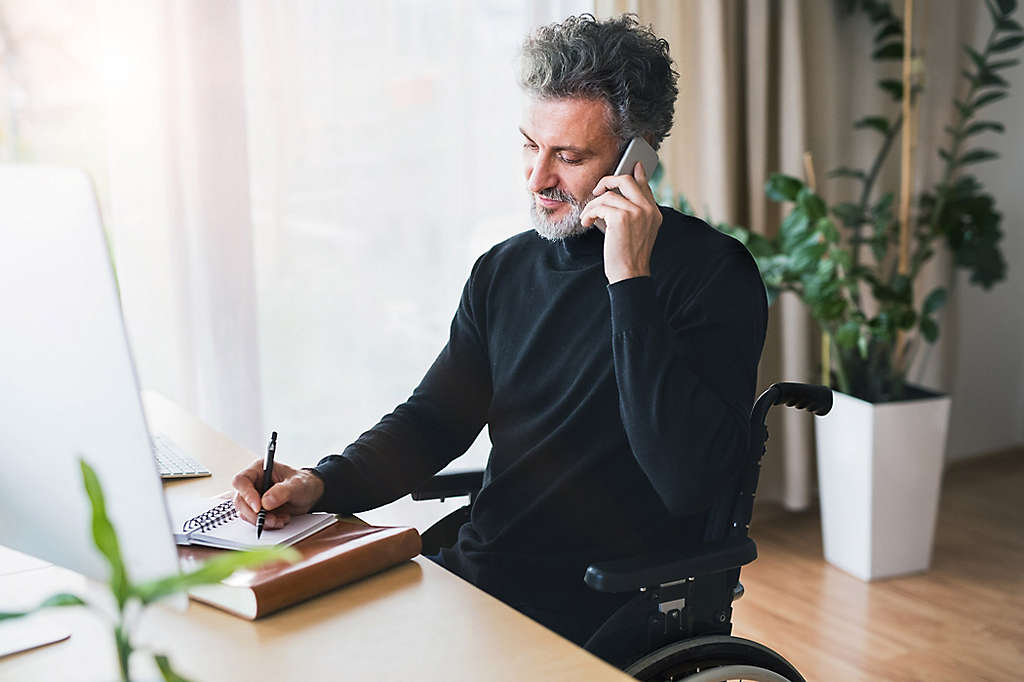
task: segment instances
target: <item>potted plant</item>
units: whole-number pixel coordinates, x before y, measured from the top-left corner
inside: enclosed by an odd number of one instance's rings
[[[955,267],[969,270],[971,282],[987,289],[1005,278],[1006,264],[999,247],[1001,216],[977,179],[966,172],[968,166],[998,158],[996,152],[970,144],[982,132],[1003,133],[1003,124],[977,116],[983,108],[1007,96],[1008,84],[999,74],[1020,63],[1005,56],[1024,42],[1024,29],[1012,18],[1017,0],[986,0],[993,26],[983,46],[964,46],[966,95],[955,101],[948,146],[937,151],[942,180],[916,197],[916,216],[910,218],[909,144],[904,135],[902,196],[875,187],[879,172],[911,113],[920,85],[913,83],[910,55],[903,42],[903,23],[885,2],[852,0],[850,10],[859,4],[876,28],[874,60],[903,60],[903,80],[882,80],[877,85],[903,106],[898,114],[861,117],[853,126],[880,135],[877,153],[869,169],[839,168],[828,174],[859,182],[859,201],[830,204],[809,181],[775,173],[765,185],[768,198],[792,205],[774,237],[768,238],[735,225],[716,223],[716,227],[742,241],[754,256],[772,302],[785,290],[797,294],[822,329],[824,374],[835,390],[835,407],[829,417],[817,419],[816,434],[825,554],[828,561],[865,580],[926,570],[930,562],[951,398],[906,383],[908,368],[923,343],[933,344],[940,334],[936,313],[946,303],[947,289],[941,286],[925,294],[914,289],[922,269],[942,244],[951,252]],[[680,210],[689,208],[684,199],[679,199]]]
[[[137,621],[140,610],[160,599],[198,585],[214,583],[230,576],[235,570],[281,560],[293,562],[300,558],[296,549],[280,547],[261,547],[239,552],[229,551],[207,562],[194,571],[145,582],[132,583],[122,560],[118,538],[107,514],[102,488],[94,471],[84,460],[80,460],[84,486],[92,508],[92,531],[94,544],[110,566],[109,586],[116,606],[116,612],[112,620],[107,610],[73,594],[58,593],[44,600],[30,612],[0,612],[0,621],[20,617],[44,608],[72,606],[88,606],[100,616],[111,620],[121,682],[130,682],[130,658],[139,649],[132,641],[131,625]],[[173,669],[167,656],[161,653],[151,652],[155,664],[164,682],[188,682]]]

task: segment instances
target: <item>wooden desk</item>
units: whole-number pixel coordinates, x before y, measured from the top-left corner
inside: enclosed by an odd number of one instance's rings
[[[627,676],[423,557],[252,623],[192,601],[184,613],[157,604],[140,620],[138,640],[168,654],[180,673],[196,681],[249,680],[474,680],[628,680]],[[109,628],[92,613],[79,608],[54,609],[32,617],[52,618],[66,624],[73,633],[68,641],[0,659],[0,680],[117,680],[116,658]],[[228,489],[232,474],[257,457],[158,395],[146,394],[144,398],[152,430],[169,434],[188,452],[194,453],[215,474],[210,478],[166,483],[166,495],[211,495]],[[58,589],[97,594],[97,585],[76,574],[53,565],[0,576],[0,604],[9,603],[13,594],[22,600],[42,598]],[[148,660],[138,653],[133,660],[133,673],[143,679],[160,679]]]

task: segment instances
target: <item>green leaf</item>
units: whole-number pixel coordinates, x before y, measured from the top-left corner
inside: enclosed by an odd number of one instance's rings
[[[939,335],[939,329],[937,324],[933,318],[925,316],[922,317],[919,323],[919,327],[923,337],[930,343],[934,343],[937,339]]]
[[[981,162],[998,158],[999,156],[996,152],[985,149],[976,149],[965,153],[957,161],[957,165],[964,165]]]
[[[804,273],[817,270],[818,263],[827,249],[827,245],[822,237],[816,233],[812,233],[809,237],[802,242],[798,247],[794,248],[791,254],[791,262],[790,269],[795,272]]]
[[[977,109],[989,104],[1003,99],[1007,97],[1008,93],[1004,91],[993,91],[982,95],[975,100],[971,105],[971,109]]]
[[[869,116],[858,120],[853,124],[855,128],[872,128],[884,134],[889,132],[890,125],[887,118],[879,116]]]
[[[863,170],[855,169],[843,166],[828,172],[826,177],[848,177],[863,180],[867,177]]]
[[[852,256],[849,250],[836,247],[831,251],[831,256],[836,264],[847,270],[851,267],[852,261]]]
[[[996,28],[1001,31],[1018,32],[1024,31],[1024,27],[1016,21],[1007,17],[1004,17],[995,22]]]
[[[798,193],[803,186],[803,182],[796,178],[781,174],[776,173],[771,175],[765,186],[765,192],[769,199],[779,202],[788,201],[795,201]]]
[[[979,121],[972,124],[964,130],[963,135],[966,136],[977,134],[986,130],[992,130],[996,132],[1003,133],[1005,130],[1003,123],[992,121]]]
[[[34,608],[28,611],[18,612],[0,612],[0,621],[8,619],[19,618],[45,608],[72,606],[83,606],[87,604],[84,601],[75,595],[68,593],[57,593],[47,598]]]
[[[746,244],[747,248],[756,259],[772,255],[776,252],[772,242],[762,235],[748,231],[748,240]]]
[[[989,49],[990,52],[995,53],[1009,51],[1024,43],[1024,36],[1018,35],[1005,38],[993,44]]]
[[[972,115],[973,111],[971,106],[957,99],[954,99],[953,102],[958,111],[964,119],[968,118]]]
[[[893,277],[891,288],[895,297],[900,300],[909,301],[911,292],[911,279],[906,275],[898,274]]]
[[[841,347],[847,349],[853,348],[857,343],[860,330],[860,325],[851,319],[841,324],[834,337],[837,344]]]
[[[810,223],[808,218],[805,212],[801,210],[794,210],[784,218],[780,225],[779,232],[779,238],[780,250],[784,253],[790,253],[807,239],[811,232]]]
[[[881,30],[877,32],[874,38],[874,43],[880,43],[886,38],[893,36],[899,36],[902,38],[903,33],[901,24],[897,21],[892,21],[894,22],[887,23]]]
[[[866,329],[862,329],[857,340],[857,345],[861,358],[866,360],[868,356],[869,344],[870,339],[869,338],[870,332]]]
[[[987,70],[978,74],[977,81],[980,87],[999,87],[1008,88],[1009,84],[1006,80],[991,71]]]
[[[849,202],[843,202],[832,207],[833,214],[837,216],[846,226],[853,227],[863,223],[865,218],[859,205]]]
[[[92,531],[94,544],[104,556],[111,568],[110,586],[119,608],[123,607],[129,595],[129,585],[116,533],[107,515],[102,488],[94,471],[83,458],[79,459],[84,484],[92,509]]]
[[[925,300],[922,307],[922,315],[930,315],[940,309],[945,305],[947,298],[947,292],[945,288],[939,287],[932,291]]]
[[[864,8],[868,13],[871,22],[876,24],[885,21],[894,19],[890,6],[887,2],[874,3],[872,2],[864,2]]]
[[[917,321],[917,316],[914,310],[908,306],[903,306],[895,309],[895,319],[897,327],[904,330],[912,329]]]
[[[985,0],[986,7],[987,7],[994,22],[996,22],[1001,18],[1003,14],[995,5],[992,0]]]
[[[814,223],[814,230],[823,235],[827,242],[832,243],[837,243],[840,238],[839,231],[834,222],[826,216],[823,216]]]
[[[902,81],[895,79],[884,79],[879,81],[878,82],[878,86],[883,90],[887,92],[892,96],[894,100],[898,101],[902,99],[902,94],[903,90]]]
[[[952,162],[953,160],[949,151],[945,150],[947,149],[940,148],[938,151],[939,156],[944,160],[948,162]]]
[[[172,669],[167,655],[154,654],[154,660],[165,682],[189,682],[188,679],[182,676]]]
[[[983,71],[987,69],[985,58],[972,47],[964,43],[963,48],[968,55],[969,55],[979,71]]]
[[[904,47],[902,41],[898,42],[890,43],[875,50],[872,54],[872,59],[879,60],[902,60]]]
[[[990,71],[994,71],[1012,67],[1016,66],[1020,64],[1020,59],[1011,59],[1009,60],[1003,60],[989,63],[988,67]]]
[[[196,570],[188,573],[170,576],[136,585],[134,592],[145,605],[165,596],[189,589],[194,586],[219,582],[241,568],[257,566],[276,561],[285,561],[293,563],[302,557],[294,548],[272,546],[256,548],[242,552],[234,552],[223,554],[209,560]]]
[[[808,188],[804,187],[797,195],[797,202],[800,207],[807,215],[809,220],[815,221],[827,214],[827,207],[825,203],[821,198]]]
[[[40,603],[37,609],[56,607],[75,606],[85,606],[86,602],[74,594],[66,593],[58,593],[51,596]]]
[[[872,213],[877,216],[883,215],[888,213],[893,205],[895,196],[893,192],[886,192],[871,208]]]
[[[1016,0],[996,0],[998,7],[1000,11],[1004,16],[1010,14],[1016,10],[1017,4]]]

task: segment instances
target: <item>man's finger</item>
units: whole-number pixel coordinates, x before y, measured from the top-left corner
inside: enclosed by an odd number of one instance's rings
[[[283,512],[275,512],[271,513],[268,513],[265,520],[265,528],[270,529],[278,529],[284,527],[290,521],[291,515]]]
[[[649,183],[649,179],[645,169],[642,163],[638,161],[634,168],[634,175],[640,189],[649,200],[653,203],[657,203]]]
[[[238,511],[240,517],[252,524],[256,523],[257,514],[254,512],[246,501],[242,499],[240,495],[236,493],[235,498],[235,506]]]
[[[608,193],[608,190],[618,190],[621,195],[638,205],[652,201],[642,190],[636,179],[631,175],[624,175],[614,176],[604,176],[598,183],[592,193],[596,196],[601,196]]]
[[[609,218],[613,213],[620,212],[626,212],[636,208],[629,200],[615,193],[608,193],[600,197],[589,202],[581,213],[580,218],[581,224],[585,226],[591,225],[596,218],[602,218],[607,223]]]
[[[251,509],[252,508],[258,511],[260,497],[256,489],[254,484],[256,480],[257,473],[254,468],[258,464],[260,468],[262,465],[257,463],[236,474],[232,480],[232,486]]]
[[[274,484],[270,488],[262,497],[261,501],[263,508],[269,510],[276,509],[290,500],[292,489],[289,481]]]
[[[302,478],[294,473],[284,481],[275,484],[264,494],[261,500],[264,509],[270,510],[282,507],[296,499],[301,497],[303,482]]]

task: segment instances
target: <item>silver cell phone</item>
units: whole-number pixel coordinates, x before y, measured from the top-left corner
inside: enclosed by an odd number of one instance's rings
[[[646,176],[650,179],[660,163],[656,152],[643,138],[635,137],[630,141],[612,175],[632,174],[635,164],[639,161],[644,169]],[[599,218],[594,223],[603,233],[606,227],[603,220]]]
[[[612,175],[632,174],[634,165],[640,161],[648,178],[650,178],[659,164],[659,160],[656,152],[643,138],[635,137],[630,142],[626,148],[620,161]]]

